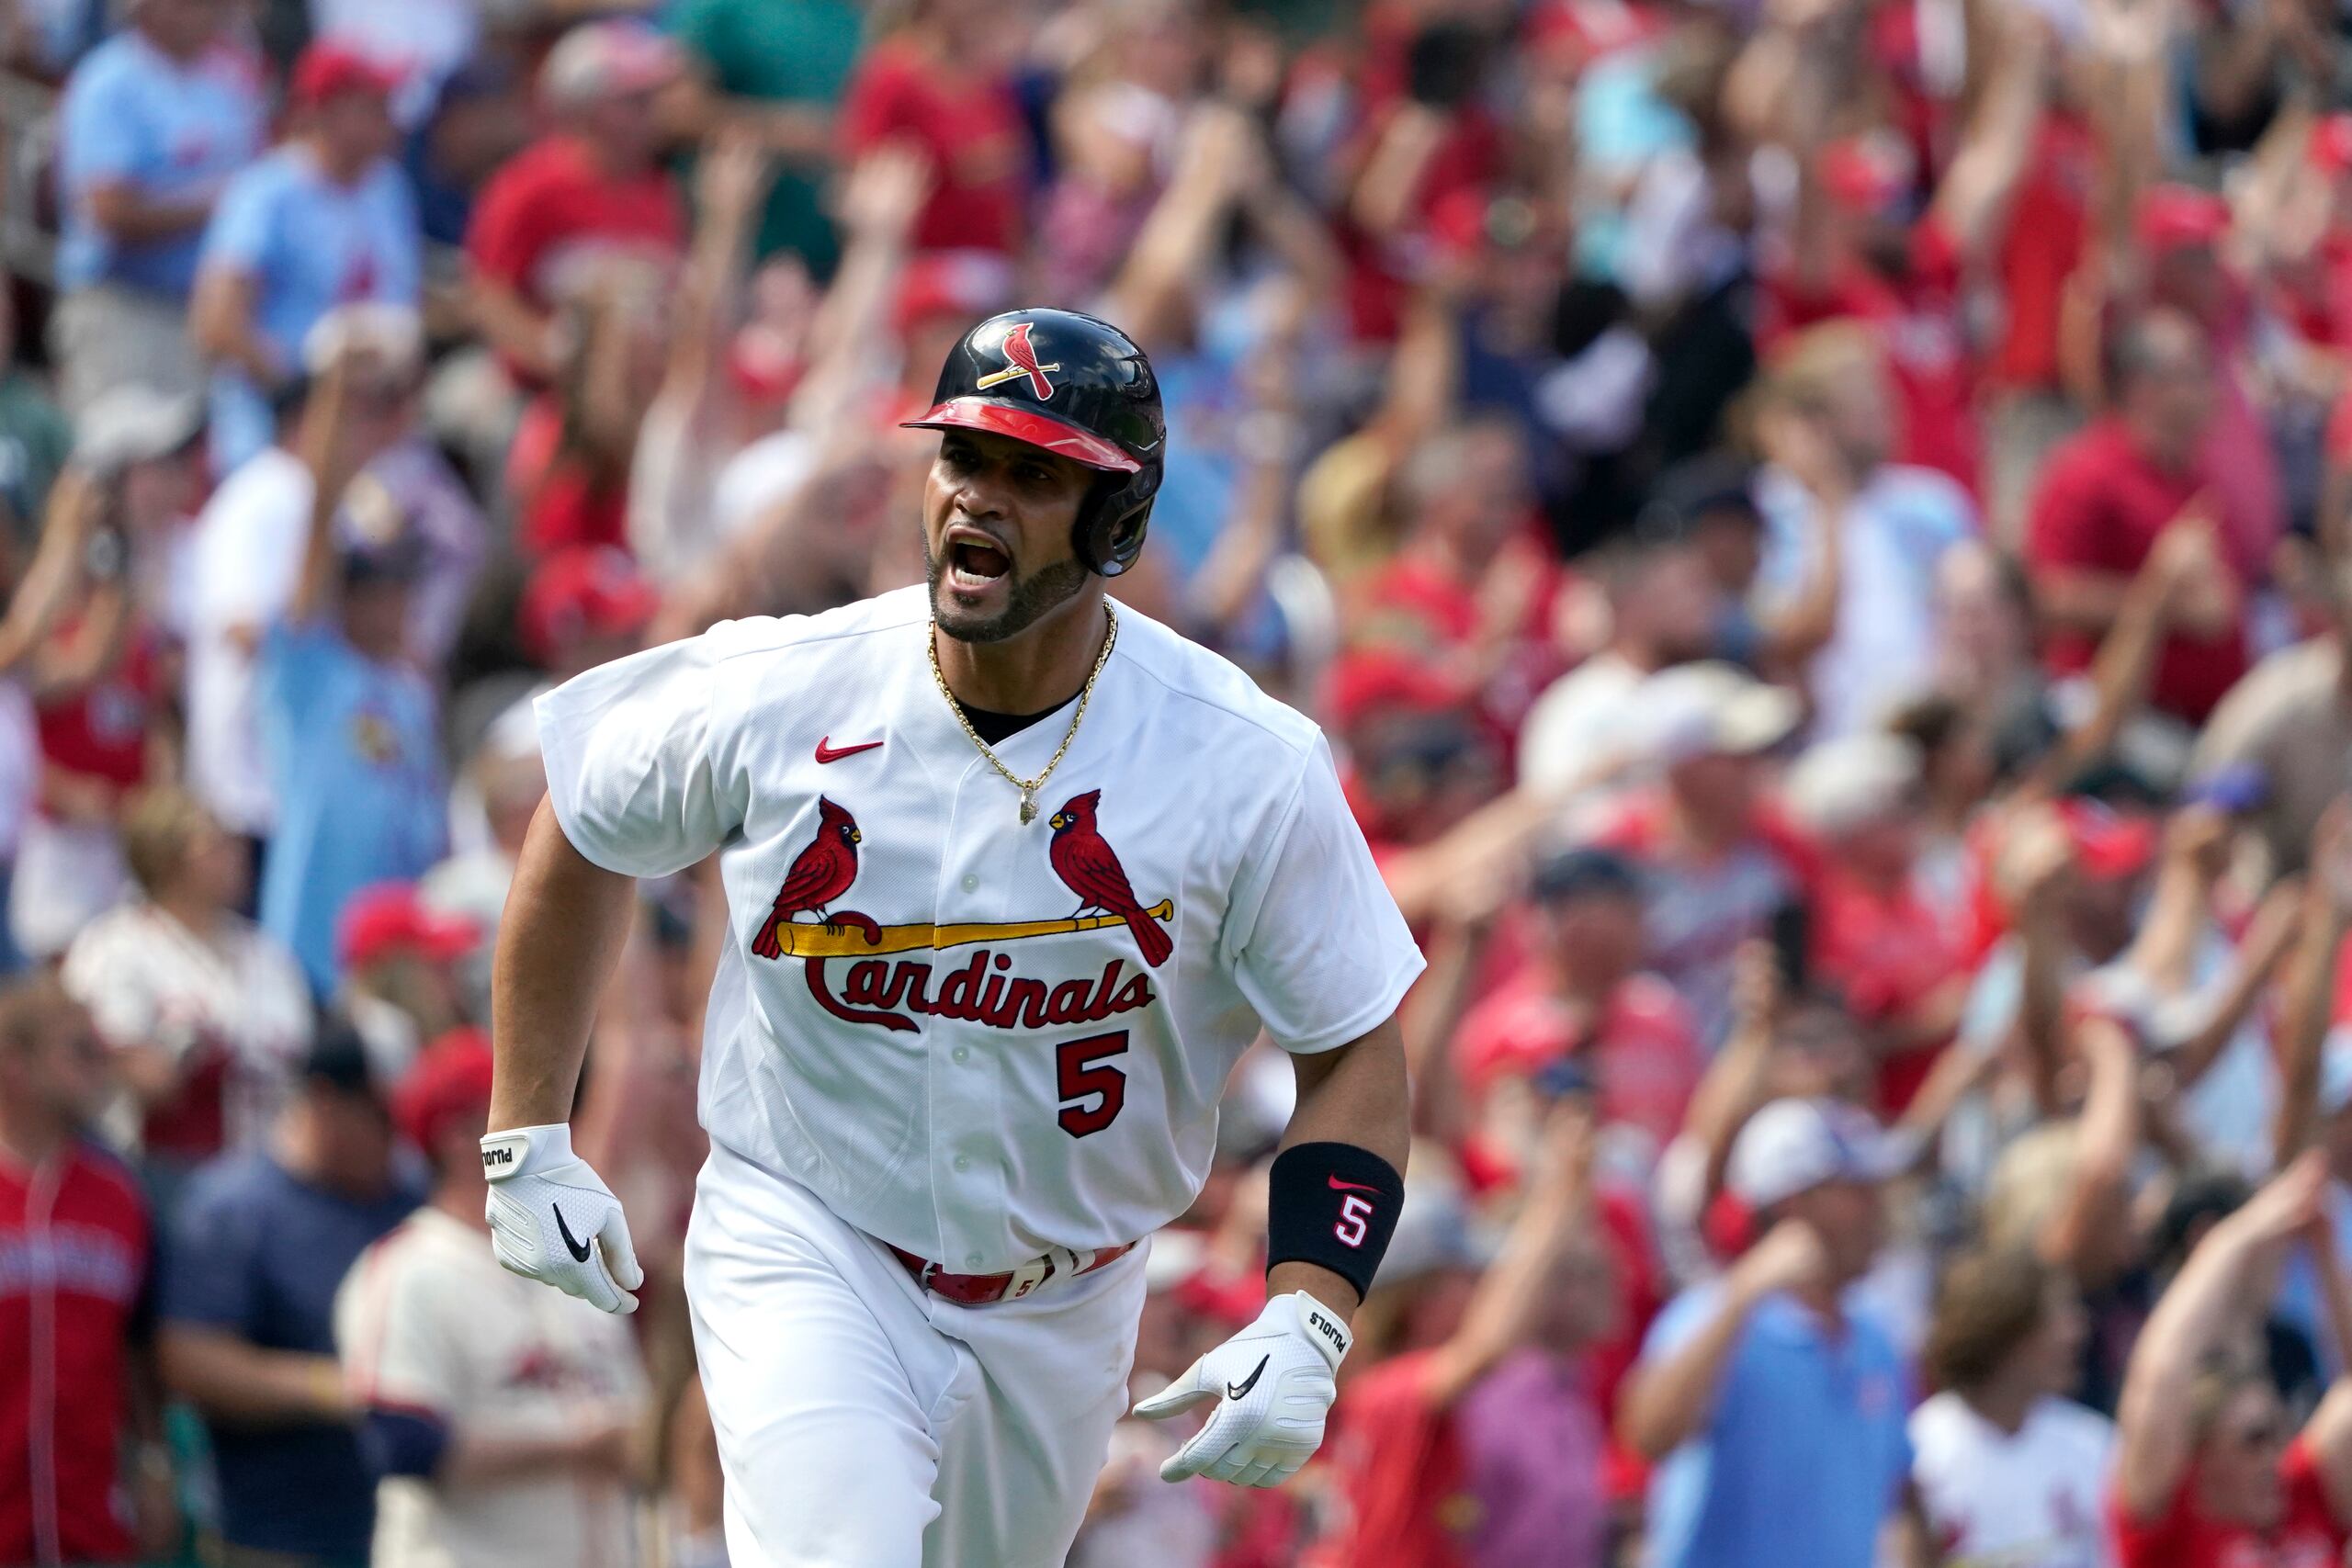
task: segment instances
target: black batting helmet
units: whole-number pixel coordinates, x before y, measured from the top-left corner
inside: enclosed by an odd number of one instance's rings
[[[1101,473],[1074,525],[1073,547],[1081,563],[1101,575],[1116,576],[1130,567],[1142,547],[1152,502],[1161,481],[1166,431],[1158,383],[1144,351],[1117,328],[1090,316],[1057,309],[1026,308],[992,316],[967,333],[943,366],[932,409],[907,427],[984,431],[1028,442]]]

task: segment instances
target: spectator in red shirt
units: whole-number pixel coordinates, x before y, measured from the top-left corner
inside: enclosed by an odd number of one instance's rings
[[[684,249],[684,204],[675,180],[660,161],[662,146],[654,111],[658,95],[681,76],[682,62],[673,43],[639,23],[586,23],[564,36],[548,56],[540,77],[542,97],[557,127],[502,168],[482,191],[467,235],[470,298],[477,326],[514,373],[534,385],[549,380],[563,360],[557,307],[580,296],[616,262],[633,263],[665,278],[678,265]]]
[[[2341,1296],[2345,1289],[2323,1202],[2327,1174],[2324,1156],[2314,1152],[2297,1162],[2207,1234],[2152,1314],[2132,1353],[2119,1414],[2119,1447],[2111,1522],[2118,1568],[2335,1568],[2352,1535],[2352,1383],[2339,1380],[2298,1435],[2253,1348],[2232,1343],[2244,1282],[2300,1237],[2320,1260],[2323,1287]]]
[[[888,142],[908,142],[923,150],[937,179],[914,225],[910,243],[918,251],[974,251],[1004,258],[1005,273],[1027,239],[1023,223],[1028,149],[1020,110],[1005,65],[1016,32],[1002,8],[982,0],[919,0],[910,23],[876,44],[860,62],[847,89],[839,121],[848,164]]]
[[[117,1562],[167,1554],[176,1534],[169,1472],[153,1440],[158,1432],[153,1362],[150,1219],[130,1171],[81,1134],[111,1092],[106,1051],[87,1016],[47,973],[17,981],[0,995],[0,1562],[45,1564]],[[153,1461],[131,1478],[119,1474],[127,1438],[134,1428],[149,1442],[141,1452]]]
[[[1593,1085],[1603,1125],[1624,1128],[1640,1138],[1643,1168],[1676,1136],[1701,1072],[1701,1052],[1689,1010],[1662,978],[1638,971],[1644,942],[1642,890],[1636,871],[1626,858],[1605,850],[1578,848],[1555,857],[1537,869],[1532,889],[1536,907],[1533,954],[1518,974],[1471,1010],[1453,1040],[1460,1069],[1473,1095],[1488,1096],[1506,1081],[1536,1081],[1554,1063],[1575,1063]]]
[[[1440,1336],[1375,1363],[1348,1383],[1334,1413],[1330,1459],[1343,1507],[1309,1562],[1338,1568],[1600,1568],[1608,1518],[1600,1486],[1604,1423],[1588,1379],[1584,1352],[1617,1325],[1616,1270],[1593,1225],[1591,1169],[1595,1131],[1589,1109],[1566,1101],[1546,1127],[1541,1159],[1500,1256],[1477,1281],[1455,1324]],[[1459,1228],[1467,1217],[1447,1203],[1428,1218]]]
[[[1924,815],[1920,757],[1911,743],[1887,734],[1865,733],[1818,745],[1792,765],[1784,786],[1785,806],[1793,825],[1813,839],[1821,866],[1811,903],[1810,956],[1816,976],[1837,990],[1855,1021],[1873,1038],[1879,1061],[1879,1110],[1890,1117],[1905,1110],[1956,1028],[1969,983],[1949,906],[1940,908],[1915,875]]]
[[[2243,615],[2246,586],[2262,566],[2244,547],[2253,531],[2228,525],[2227,505],[2205,455],[2215,406],[2211,360],[2201,328],[2181,312],[2157,308],[2129,322],[2115,345],[2116,409],[2054,453],[2031,508],[2025,554],[2039,609],[2052,630],[2043,654],[2054,673],[2086,670],[2101,637],[2120,615],[2130,581],[2166,527],[2186,514],[2218,517],[2225,567],[2182,596],[2173,631],[2163,646],[2150,695],[2154,705],[2189,723],[2200,723],[2248,666]]]

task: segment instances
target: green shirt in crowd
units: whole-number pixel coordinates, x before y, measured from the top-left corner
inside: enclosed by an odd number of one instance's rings
[[[0,525],[23,545],[37,537],[48,491],[72,451],[73,433],[68,421],[40,386],[28,375],[0,368]]]
[[[713,88],[732,97],[779,104],[838,107],[857,56],[862,29],[862,13],[848,0],[681,0],[669,25],[683,48],[699,60]],[[786,164],[780,166],[756,238],[757,254],[763,257],[786,248],[798,253],[820,277],[829,276],[838,259],[837,240],[819,201],[824,169]]]

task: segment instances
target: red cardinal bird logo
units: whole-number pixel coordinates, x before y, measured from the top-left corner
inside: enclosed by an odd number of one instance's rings
[[[822,795],[819,800],[820,824],[813,840],[797,854],[752,947],[756,955],[773,960],[783,956],[778,929],[797,912],[814,911],[823,918],[829,906],[847,890],[856,877],[861,833],[852,814]]]
[[[1049,820],[1054,832],[1049,847],[1050,864],[1062,881],[1081,898],[1080,913],[1090,908],[1125,919],[1147,964],[1157,968],[1172,953],[1171,940],[1138,900],[1116,854],[1099,831],[1095,817],[1101,792],[1095,789],[1072,797]]]
[[[982,376],[975,382],[976,389],[986,389],[1001,383],[1027,376],[1033,395],[1042,401],[1052,397],[1054,388],[1045,373],[1063,369],[1059,362],[1040,365],[1030,339],[1032,323],[1023,321],[1015,324],[1006,332],[1001,349],[1008,363],[1007,368]]]

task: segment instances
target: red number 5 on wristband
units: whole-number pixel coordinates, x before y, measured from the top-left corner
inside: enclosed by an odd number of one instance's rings
[[[1366,1238],[1366,1224],[1373,1212],[1372,1203],[1363,1197],[1350,1194],[1342,1198],[1340,1219],[1334,1227],[1335,1237],[1343,1245],[1352,1248],[1360,1248]]]

